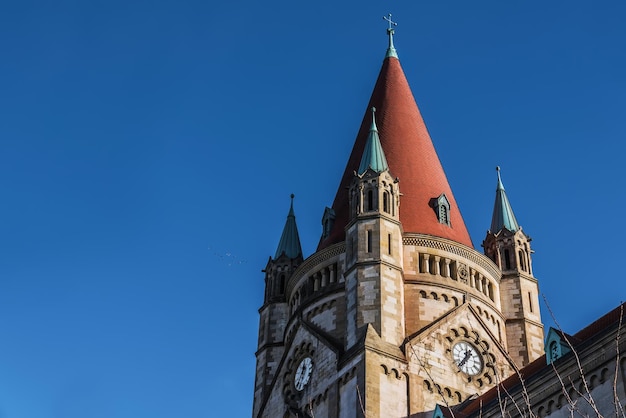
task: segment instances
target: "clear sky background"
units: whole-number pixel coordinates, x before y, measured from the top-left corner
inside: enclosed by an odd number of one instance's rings
[[[391,11],[397,23],[396,48],[477,250],[490,224],[498,164],[518,221],[533,238],[535,276],[563,329],[573,333],[625,299],[624,144],[626,137],[626,3],[622,1],[408,1],[393,3],[365,1],[118,1],[27,1],[3,2],[0,11],[0,418],[250,417],[251,413],[259,307],[263,299],[264,266],[277,247],[292,193],[305,256],[312,254],[320,236],[323,208],[331,204],[384,56],[387,40],[382,16]],[[544,305],[541,311],[547,326],[553,323]]]

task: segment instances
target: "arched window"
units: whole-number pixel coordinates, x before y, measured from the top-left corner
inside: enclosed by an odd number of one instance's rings
[[[510,253],[508,249],[505,249],[504,251],[505,265],[505,269],[509,270],[510,269],[511,269]]]
[[[368,198],[368,211],[373,211],[374,209],[374,205],[373,192],[372,190],[368,190],[367,194]]]
[[[438,222],[445,225],[450,226],[450,204],[446,196],[443,193],[437,198],[430,201],[434,201],[433,206],[435,210],[437,218],[438,218]]]
[[[389,213],[390,212],[389,207],[389,193],[386,191],[384,191],[383,194],[383,210],[385,213]]]
[[[552,361],[553,361],[559,358],[560,351],[558,345],[559,344],[555,341],[552,341],[550,345],[550,357]]]
[[[444,205],[440,205],[439,208],[439,222],[443,224],[447,224],[449,223],[448,218],[448,214],[447,209]]]

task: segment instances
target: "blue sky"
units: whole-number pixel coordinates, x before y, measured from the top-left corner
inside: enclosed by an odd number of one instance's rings
[[[490,223],[498,164],[518,221],[533,238],[535,276],[564,330],[574,332],[617,305],[625,295],[621,258],[625,251],[623,167],[626,111],[626,4],[618,1],[436,2],[318,2],[78,1],[34,1],[4,3],[0,9],[0,188],[0,418],[250,417],[259,308],[263,295],[263,267],[274,252],[289,208],[289,194],[296,193],[295,208],[305,255],[310,255],[318,242],[324,206],[331,204],[385,53],[386,43],[384,14],[395,14],[397,51],[477,249]],[[544,323],[553,322],[543,306]]]

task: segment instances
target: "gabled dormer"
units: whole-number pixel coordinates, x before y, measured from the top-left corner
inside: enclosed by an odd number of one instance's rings
[[[545,348],[546,360],[547,364],[551,364],[555,361],[572,351],[570,346],[567,341],[571,341],[574,337],[564,335],[564,333],[551,327],[546,338],[545,343]]]
[[[437,404],[432,414],[432,418],[447,418],[454,417],[454,415],[449,407],[440,405],[441,404]]]

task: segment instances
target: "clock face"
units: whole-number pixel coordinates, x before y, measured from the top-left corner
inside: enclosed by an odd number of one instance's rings
[[[302,391],[309,381],[311,376],[313,365],[311,358],[307,357],[300,362],[297,369],[294,380],[294,385],[297,391]]]
[[[471,376],[477,375],[481,371],[483,366],[482,362],[482,358],[477,349],[472,345],[463,341],[455,344],[452,351],[454,361],[461,371]]]

